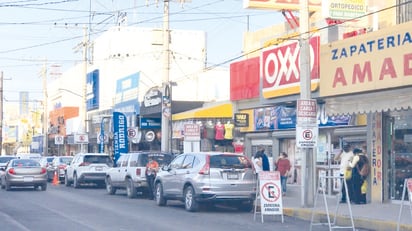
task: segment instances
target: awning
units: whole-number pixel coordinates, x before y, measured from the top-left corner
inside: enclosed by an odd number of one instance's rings
[[[376,92],[357,94],[342,96],[338,96],[324,99],[326,103],[326,113],[329,115],[358,114],[368,113],[371,112],[392,111],[412,108],[412,86],[407,88],[395,89]]]
[[[210,106],[206,106],[198,109],[195,109],[188,111],[172,115],[172,119],[174,121],[179,120],[190,119],[211,118],[232,118],[233,116],[233,108],[231,103],[224,103],[222,104]]]

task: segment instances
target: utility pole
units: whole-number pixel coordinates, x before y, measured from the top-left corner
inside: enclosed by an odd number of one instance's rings
[[[300,17],[300,86],[301,91],[300,96],[300,100],[311,100],[311,79],[310,64],[309,41],[309,14],[308,1],[303,1],[301,0],[299,13]],[[301,177],[302,186],[301,184],[301,203],[302,207],[313,207],[314,204],[315,186],[315,159],[313,150],[309,148],[299,148],[302,156]],[[298,124],[298,126],[302,126],[304,124]]]
[[[169,20],[169,0],[164,0],[164,5],[163,28],[163,60],[164,62],[162,88],[162,100],[161,123],[161,151],[167,152],[171,150],[169,150],[169,138],[170,134],[169,129],[170,129],[169,125],[171,118],[171,114],[172,113],[168,114],[168,110],[170,110],[169,102],[170,100],[169,79],[170,59],[170,54],[169,45],[170,41]]]
[[[47,156],[48,154],[48,100],[47,81],[47,61],[45,61],[42,72],[43,92],[44,96],[42,97],[44,98],[43,101],[43,156]]]
[[[80,116],[81,124],[82,129],[80,130],[82,134],[87,134],[87,95],[87,58],[88,38],[88,30],[86,26],[84,26],[83,29],[84,34],[83,43],[83,73],[82,90],[83,88],[82,95],[82,104]],[[84,146],[86,145],[86,147],[89,145],[87,144],[82,144],[81,146],[82,152],[87,152],[87,148],[85,150]]]
[[[0,77],[0,155],[2,154],[3,146],[3,134],[2,136],[3,128],[3,73],[1,70]]]

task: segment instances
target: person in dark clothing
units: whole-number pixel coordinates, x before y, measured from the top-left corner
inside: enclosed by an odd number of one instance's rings
[[[363,154],[362,150],[356,148],[356,149],[353,150],[354,155],[355,155],[352,161],[349,165],[352,167],[352,196],[351,201],[355,204],[365,204],[366,202],[366,197],[362,195],[362,191],[361,189],[362,185],[366,179],[365,177],[360,175],[359,169],[362,169],[363,165],[369,163],[365,163],[368,161],[367,157]]]
[[[265,153],[265,150],[263,146],[259,146],[258,151],[255,156],[260,156],[262,160],[262,171],[270,171],[270,165],[268,157]]]

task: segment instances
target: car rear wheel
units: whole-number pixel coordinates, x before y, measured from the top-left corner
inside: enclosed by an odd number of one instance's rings
[[[116,187],[115,189],[112,185],[111,179],[112,178],[108,177],[106,179],[106,189],[108,193],[108,194],[113,195],[116,193]]]
[[[130,198],[135,198],[137,196],[136,187],[135,189],[134,184],[132,180],[133,179],[128,178],[127,180],[126,178],[126,189],[127,197]]]
[[[46,191],[47,189],[47,183],[43,183],[45,184],[40,185],[41,191]]]
[[[195,194],[194,190],[192,186],[187,186],[184,192],[184,198],[185,208],[187,211],[194,212],[198,210],[198,203],[195,199]]]
[[[163,192],[163,188],[161,183],[157,183],[155,187],[155,196],[156,204],[159,206],[165,206],[167,203],[167,201],[164,197]]]
[[[73,187],[75,188],[79,188],[80,186],[79,182],[80,183],[78,180],[76,172],[73,176]]]

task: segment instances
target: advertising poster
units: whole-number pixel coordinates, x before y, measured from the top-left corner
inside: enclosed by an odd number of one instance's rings
[[[280,175],[279,171],[263,171],[259,173],[259,181],[260,187],[259,189],[261,205],[261,210],[262,214],[269,215],[283,215],[282,192],[281,188]]]
[[[128,131],[127,125],[127,121],[126,117],[123,113],[117,112],[113,112],[113,119],[114,135],[113,139],[114,145],[114,162],[116,163],[121,153],[128,153],[128,138],[127,129]]]

